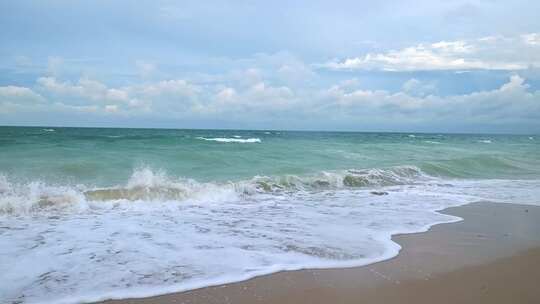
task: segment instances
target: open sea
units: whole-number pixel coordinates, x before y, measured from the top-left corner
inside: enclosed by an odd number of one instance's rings
[[[401,248],[390,239],[393,234],[425,231],[434,224],[461,220],[452,216],[440,214],[437,210],[478,201],[540,205],[540,135],[516,135],[320,132],[77,128],[27,127],[0,127],[0,303],[73,303],[155,295],[238,281],[283,270],[359,266],[395,257]]]

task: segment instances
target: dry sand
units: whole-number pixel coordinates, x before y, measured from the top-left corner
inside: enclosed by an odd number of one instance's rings
[[[257,278],[243,282],[150,298],[107,301],[108,304],[144,303],[241,303],[391,303],[540,303],[540,207],[489,203],[485,202],[447,209],[443,212],[465,218],[462,222],[434,226],[429,232],[396,236],[392,238],[404,248],[394,259],[362,267],[344,269],[310,270],[283,272]]]

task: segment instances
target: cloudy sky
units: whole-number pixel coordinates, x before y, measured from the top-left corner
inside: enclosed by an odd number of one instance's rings
[[[366,1],[55,1],[0,0],[0,125],[106,126],[125,127],[280,129],[319,130],[539,133],[540,126],[540,1],[466,0]]]

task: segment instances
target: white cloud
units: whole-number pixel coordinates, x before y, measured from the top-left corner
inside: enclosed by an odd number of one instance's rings
[[[59,81],[54,77],[42,77],[37,80],[40,89],[58,103],[64,104],[68,107],[81,107],[85,111],[99,111],[100,109],[107,113],[116,113],[127,114],[146,113],[154,109],[159,109],[173,113],[176,111],[183,110],[196,100],[199,91],[198,87],[184,80],[167,80],[148,84],[115,88],[110,88],[101,82],[85,78],[81,78],[77,83]]]
[[[525,80],[518,75],[510,76],[509,81],[495,90],[475,92],[468,94],[442,97],[434,95],[422,96],[413,96],[406,92],[391,93],[383,90],[378,91],[360,90],[348,91],[340,87],[333,87],[326,91],[324,108],[328,110],[334,107],[345,109],[333,112],[350,118],[359,115],[365,119],[375,122],[382,122],[394,119],[402,123],[423,122],[438,123],[442,122],[479,123],[487,123],[491,124],[525,122],[538,124],[540,120],[540,91],[530,92]]]
[[[23,110],[36,105],[42,104],[45,100],[42,96],[36,93],[30,89],[25,87],[13,86],[2,86],[0,89],[0,113],[10,113],[15,112],[19,110]]]
[[[180,97],[189,97],[187,98],[195,97],[199,89],[198,87],[192,84],[185,80],[171,80],[161,81],[153,84],[149,84],[136,87],[135,90],[139,91],[143,94],[148,96],[167,95],[172,95]]]
[[[197,109],[198,113],[217,115],[227,114],[230,119],[263,120],[268,117],[290,121],[310,120],[323,122],[331,120],[350,125],[357,123],[379,125],[391,123],[403,125],[421,123],[434,125],[441,124],[452,125],[456,123],[483,124],[487,125],[525,123],[538,125],[540,121],[540,91],[531,91],[524,78],[514,74],[508,81],[496,89],[459,95],[439,96],[434,94],[436,88],[433,83],[412,79],[404,83],[402,91],[393,93],[385,90],[372,90],[358,89],[359,84],[357,80],[344,81],[325,90],[315,91],[300,91],[285,87],[274,87],[259,83],[243,91],[238,91],[232,88],[222,88],[208,103],[202,104]]]
[[[83,112],[95,112],[118,113],[127,114],[133,112],[143,112],[148,110],[146,102],[137,98],[138,92],[131,87],[111,88],[101,82],[85,78],[79,79],[76,83],[59,81],[54,77],[42,77],[37,79],[38,88],[53,101],[56,106],[66,110],[73,110]]]
[[[202,87],[180,79],[163,81],[136,86],[113,88],[94,80],[82,79],[76,83],[63,82],[51,77],[40,78],[36,88],[40,88],[41,96],[29,88],[10,86],[0,88],[0,114],[31,110],[48,113],[85,113],[89,115],[128,116],[134,117],[141,116],[157,119],[216,119],[237,122],[258,122],[309,123],[318,125],[330,121],[343,125],[353,126],[357,124],[382,125],[391,123],[405,125],[423,123],[429,125],[463,123],[478,124],[527,124],[540,127],[540,91],[532,91],[525,79],[513,74],[507,82],[492,90],[459,95],[437,96],[434,83],[413,79],[406,81],[400,92],[360,89],[361,83],[356,79],[345,80],[326,89],[314,89],[308,90],[276,85],[261,81],[248,86],[211,85]]]
[[[286,111],[296,105],[298,101],[295,94],[291,88],[284,86],[270,86],[263,82],[259,82],[247,87],[245,87],[240,90],[233,88],[227,87],[220,90],[205,103],[198,106],[197,111],[201,113],[230,113],[235,115],[248,113],[269,113],[282,111]]]
[[[34,92],[30,89],[25,87],[13,86],[2,86],[0,89],[0,100],[5,102],[6,101],[20,101],[25,103],[29,103],[40,102],[44,99],[38,94]]]
[[[129,95],[126,91],[119,89],[112,88],[107,90],[106,91],[105,99],[110,100],[123,101],[125,102],[129,100]]]
[[[180,116],[190,112],[195,107],[197,107],[201,91],[200,87],[182,79],[176,79],[172,80],[168,80],[131,87],[129,89],[132,95],[137,97],[137,102],[143,104],[146,112],[165,113],[171,116]]]
[[[525,69],[532,65],[540,65],[540,36],[537,32],[516,37],[501,37],[495,36],[482,38],[474,40],[444,41],[428,44],[420,44],[396,50],[390,50],[379,53],[369,53],[359,57],[348,58],[323,64],[322,67],[338,70],[353,70],[357,69],[366,70],[407,71],[436,70],[470,70],[474,69],[497,70],[518,70]]]
[[[42,77],[37,80],[38,85],[46,92],[51,93],[55,96],[66,101],[72,100],[78,100],[84,102],[107,103],[113,102],[118,103],[131,104],[130,89],[129,87],[121,88],[109,88],[104,84],[98,81],[82,78],[76,83],[58,81],[55,77]]]
[[[46,90],[55,94],[72,97],[79,97],[86,98],[92,100],[101,100],[105,99],[108,94],[107,86],[97,81],[91,80],[85,78],[81,78],[77,83],[66,82],[62,82],[58,81],[55,77],[40,77],[37,82]],[[113,92],[112,95],[116,95]]]
[[[268,86],[263,82],[259,82],[253,86],[246,92],[248,97],[257,103],[264,102],[269,102],[276,103],[284,101],[290,100],[294,95],[291,89],[285,86],[277,87]]]

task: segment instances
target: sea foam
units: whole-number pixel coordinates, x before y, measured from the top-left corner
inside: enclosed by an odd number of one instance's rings
[[[146,204],[150,202],[200,202],[204,203],[246,199],[257,194],[265,194],[272,195],[305,191],[313,191],[366,188],[411,184],[432,179],[418,168],[413,166],[397,166],[388,168],[354,169],[335,171],[322,171],[314,174],[306,175],[256,176],[247,180],[223,182],[200,182],[187,178],[170,176],[163,170],[154,170],[148,167],[142,167],[135,169],[125,184],[108,187],[94,187],[82,185],[54,185],[39,180],[22,183],[11,182],[4,176],[0,174],[0,214],[4,213],[17,214],[32,213],[50,210],[56,211],[62,209],[70,210],[88,208],[88,204],[97,202],[118,204],[129,202],[137,202],[141,204]]]
[[[255,177],[244,181],[203,183],[190,179],[171,176],[164,171],[143,167],[135,170],[124,184],[107,188],[93,188],[89,186],[56,186],[36,181],[23,183],[12,181],[6,176],[0,177],[0,196],[4,212],[0,214],[0,302],[49,303],[75,303],[120,298],[149,296],[239,281],[283,270],[359,266],[391,258],[399,252],[400,246],[390,240],[393,234],[425,231],[433,224],[456,221],[460,218],[438,213],[441,209],[481,200],[536,204],[540,189],[540,180],[520,181],[458,181],[431,177],[412,165],[396,167],[325,172],[304,176]],[[374,189],[389,194],[380,196],[371,194]],[[92,191],[106,191],[93,197]]]
[[[235,136],[236,137],[230,138],[211,138],[201,137],[197,137],[197,139],[208,141],[222,142],[225,143],[260,143],[262,139],[256,138],[252,138],[242,139]]]

